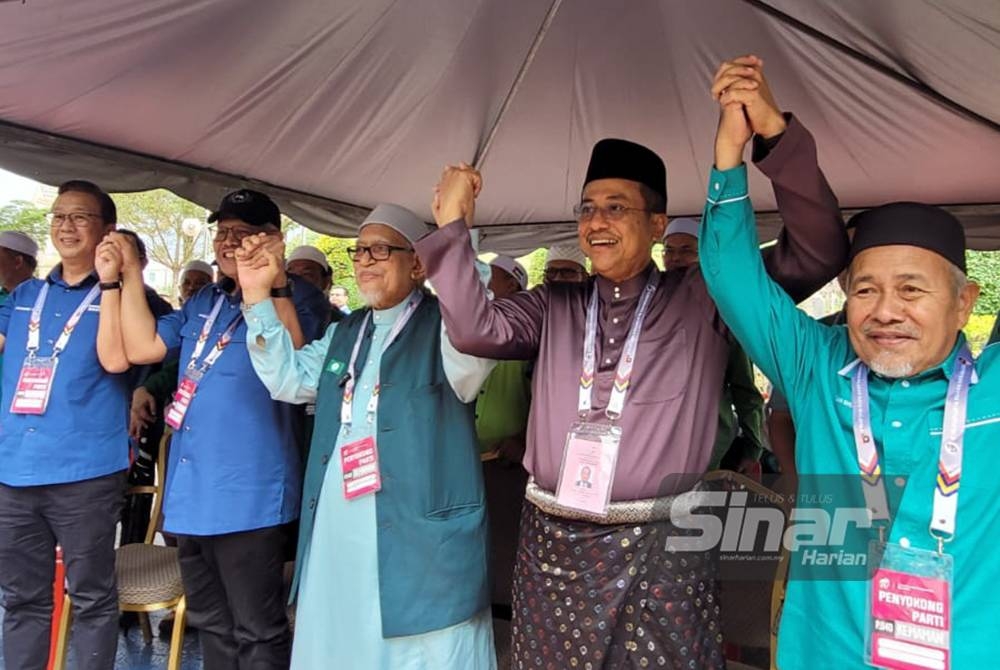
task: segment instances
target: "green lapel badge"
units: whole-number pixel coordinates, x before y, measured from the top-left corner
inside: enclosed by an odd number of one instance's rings
[[[346,364],[343,362],[335,359],[331,359],[327,367],[327,371],[333,374],[338,375],[342,373],[346,369]]]

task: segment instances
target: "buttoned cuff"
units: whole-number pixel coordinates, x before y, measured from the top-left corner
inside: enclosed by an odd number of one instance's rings
[[[272,300],[267,299],[253,305],[244,311],[244,317],[247,324],[247,341],[249,345],[256,345],[263,348],[266,342],[283,329],[284,327],[277,314]]]
[[[708,206],[711,207],[740,201],[748,198],[747,174],[746,164],[742,164],[728,170],[720,171],[713,167],[710,173],[709,178],[707,198]]]

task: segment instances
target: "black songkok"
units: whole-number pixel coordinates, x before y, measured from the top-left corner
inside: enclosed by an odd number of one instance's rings
[[[938,254],[966,273],[964,228],[955,216],[938,207],[912,202],[895,202],[870,209],[854,215],[848,223],[848,228],[856,228],[850,251],[851,261],[863,250],[874,247],[892,245],[907,245],[920,247]]]
[[[608,138],[601,140],[594,145],[584,184],[600,179],[612,178],[632,180],[646,186],[663,197],[665,203],[667,197],[665,164],[657,154],[645,146],[625,140]]]

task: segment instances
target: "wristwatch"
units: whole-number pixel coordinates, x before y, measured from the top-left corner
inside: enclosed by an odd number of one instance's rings
[[[291,282],[288,282],[285,286],[277,288],[271,288],[270,293],[271,298],[291,298],[293,295],[293,290]]]
[[[120,290],[122,287],[122,282],[120,280],[112,282],[100,282],[99,287],[101,291],[116,290]]]

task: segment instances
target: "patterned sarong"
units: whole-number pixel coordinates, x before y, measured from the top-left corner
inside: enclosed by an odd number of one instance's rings
[[[716,565],[712,552],[668,552],[665,546],[667,536],[680,533],[667,519],[630,524],[604,525],[583,520],[570,520],[546,513],[527,500],[523,506],[514,580],[512,636],[512,667],[518,670],[618,670],[624,668],[663,668],[693,670],[722,670],[725,666],[722,644]]]

